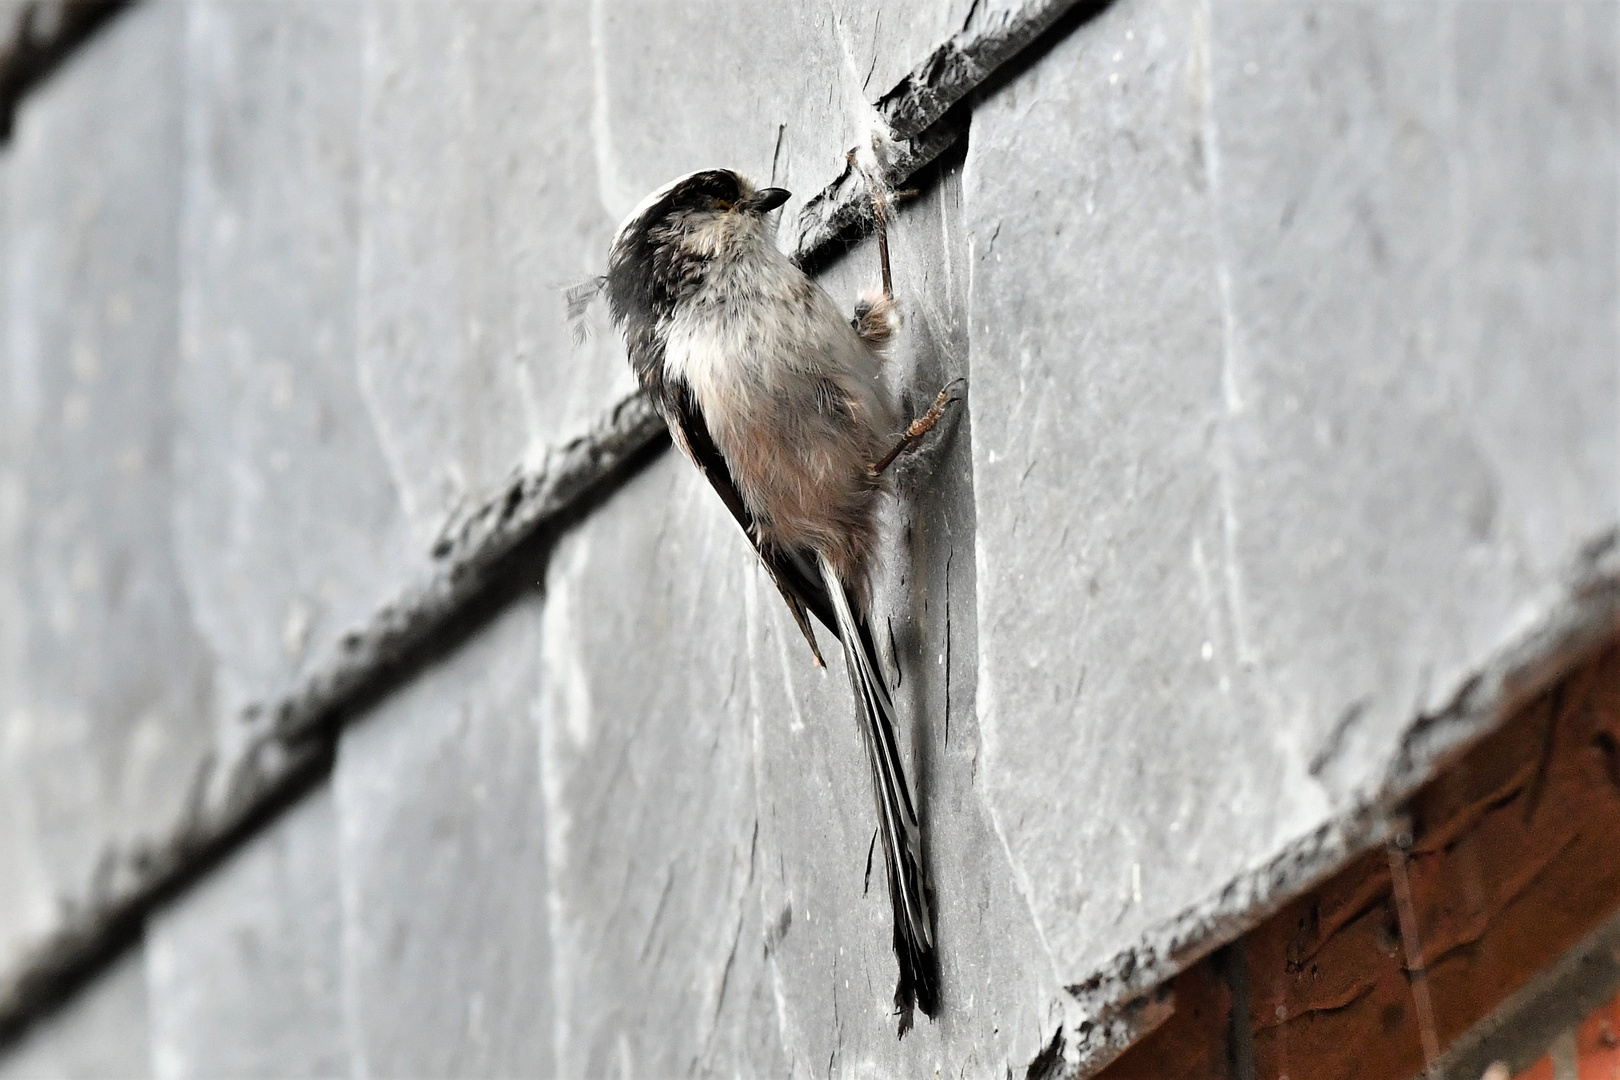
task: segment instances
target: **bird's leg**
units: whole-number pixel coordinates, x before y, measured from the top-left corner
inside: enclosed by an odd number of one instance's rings
[[[893,305],[892,277],[887,225],[889,203],[887,190],[879,180],[864,171],[853,152],[847,156],[851,167],[861,172],[869,186],[881,267],[882,297],[878,303],[857,311],[856,328],[868,343],[880,348],[888,342],[887,309]],[[869,467],[873,477],[879,476],[900,456],[912,449],[935,427],[949,406],[959,400],[966,385],[966,379],[956,379],[942,388],[930,408],[921,416],[912,421],[893,448],[880,460]],[[901,197],[915,196],[915,190],[899,193]],[[880,318],[872,318],[879,308],[883,309]]]
[[[891,191],[875,178],[867,176],[873,204],[875,231],[879,251],[883,299],[893,302],[892,278],[887,226],[891,197],[902,201],[917,196],[918,190]]]
[[[891,341],[895,327],[891,268],[887,230],[887,194],[882,183],[867,172],[852,150],[847,156],[850,168],[864,179],[868,186],[879,249],[881,272],[881,293],[866,293],[857,302],[851,324],[866,345],[880,354],[886,351]]]
[[[881,182],[862,170],[853,152],[848,156],[851,166],[861,171],[869,186],[881,267],[882,296],[877,305],[857,313],[857,329],[869,343],[880,347],[888,341],[887,309],[893,305],[892,277],[887,225],[889,203],[887,190]],[[967,382],[963,379],[957,379],[946,385],[926,412],[912,421],[893,448],[880,460],[869,467],[874,477],[881,475],[898,457],[912,449],[935,427],[948,407],[960,399]],[[880,305],[884,310],[884,318],[880,320],[870,317]],[[903,197],[915,195],[914,191],[900,193]],[[876,324],[881,321],[883,325],[880,330]]]
[[[892,277],[887,232],[887,200],[884,187],[880,180],[865,169],[857,158],[856,152],[852,150],[846,156],[849,167],[860,174],[867,183],[871,199],[876,233],[879,249],[883,300],[892,301]]]
[[[939,392],[930,408],[920,417],[913,420],[894,447],[878,462],[871,466],[872,476],[879,476],[901,455],[913,449],[937,424],[948,407],[961,399],[966,383],[966,379],[958,378],[950,382]]]
[[[884,299],[892,302],[892,279],[887,227],[887,202],[881,185],[874,181],[871,186],[876,233],[880,259],[882,290]]]

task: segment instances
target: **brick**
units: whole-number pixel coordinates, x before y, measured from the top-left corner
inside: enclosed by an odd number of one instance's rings
[[[1137,971],[1163,945],[1313,871],[1281,865],[1252,890],[1227,886],[1388,785],[1411,783],[1445,746],[1414,757],[1406,734],[1419,717],[1443,708],[1466,676],[1545,614],[1566,573],[1615,520],[1613,33],[1601,7],[1229,4],[1149,9],[1119,4],[986,101],[975,114],[965,203],[973,243],[974,485],[979,507],[980,722],[985,735],[984,786],[1060,972]]]
[[[1120,1078],[1163,1073],[1165,1060],[1200,1076],[1396,1077],[1417,1075],[1426,1066],[1425,1033],[1442,1056],[1429,1070],[1437,1074],[1507,1080],[1509,1062],[1527,1066],[1548,1042],[1571,1063],[1568,1074],[1543,1066],[1537,1080],[1573,1075],[1577,1051],[1598,1064],[1614,1045],[1605,1042],[1603,1008],[1576,1033],[1567,1026],[1612,996],[1620,873],[1620,778],[1609,767],[1620,717],[1620,654],[1612,643],[1577,660],[1563,678],[1538,694],[1397,808],[1411,828],[1407,847],[1372,848],[1265,918],[1228,951],[1246,956],[1243,982],[1229,979],[1237,1024],[1210,1023],[1209,996],[1197,984],[1219,974],[1220,954],[1177,977],[1174,1016],[1100,1075]],[[1222,1067],[1248,1056],[1249,1070]]]
[[[1615,998],[1596,1009],[1575,1028],[1562,1034],[1548,1053],[1537,1059],[1532,1065],[1515,1076],[1515,1080],[1564,1080],[1565,1076],[1577,1080],[1604,1080],[1620,1069],[1620,1002],[1620,998]],[[1503,1070],[1502,1080],[1509,1075]]]
[[[1413,752],[1414,725],[1562,601],[1567,570],[1616,519],[1614,12],[1604,5],[1120,3],[977,100],[968,148],[950,153],[895,219],[896,283],[908,321],[890,372],[912,412],[950,375],[970,376],[969,405],[899,474],[874,593],[927,828],[945,958],[947,1014],[895,1043],[887,899],[863,880],[873,808],[843,673],[815,670],[735,527],[698,476],[671,454],[601,503],[528,578],[549,590],[471,612],[345,735],[326,826],[291,821],[153,924],[159,1071],[231,1070],[305,1008],[310,1038],[267,1044],[282,1060],[339,1061],[373,1072],[606,1072],[1010,1069],[1095,1053],[1096,1003],[1155,983],[1343,853],[1362,801],[1411,781],[1476,723]],[[0,464],[0,616],[0,759],[0,958],[57,918],[54,901],[116,895],[141,837],[175,835],[198,763],[215,743],[231,764],[240,707],[311,670],[461,515],[613,402],[630,380],[599,308],[586,344],[568,339],[561,287],[601,269],[613,224],[646,190],[689,167],[728,163],[813,196],[868,130],[872,101],[949,37],[1046,11],[1018,0],[932,5],[851,0],[790,12],[617,1],[562,10],[468,3],[139,7],[35,97],[1,166],[9,333]],[[298,903],[312,908],[261,977],[293,988],[259,1005],[229,972],[232,919],[262,935]],[[843,305],[876,278],[867,243],[817,261]],[[318,873],[296,888],[276,859],[313,859],[334,842],[340,913]],[[310,956],[323,963],[307,998],[295,977]],[[334,1035],[335,979],[354,1030]]]

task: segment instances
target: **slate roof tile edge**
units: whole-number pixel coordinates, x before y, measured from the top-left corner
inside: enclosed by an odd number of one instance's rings
[[[1064,1023],[1065,1076],[1074,1080],[1094,1075],[1169,1015],[1164,992],[1171,977],[1241,935],[1363,853],[1390,840],[1404,827],[1402,805],[1444,766],[1548,688],[1585,657],[1620,634],[1620,529],[1610,528],[1589,541],[1578,554],[1562,585],[1542,600],[1540,617],[1525,634],[1511,641],[1459,681],[1445,706],[1408,722],[1382,780],[1340,814],[1148,933],[1099,967],[1088,979],[1067,988],[1081,1019]]]
[[[16,107],[31,89],[45,78],[76,48],[112,17],[129,5],[130,0],[34,0],[9,11],[10,18],[0,25],[0,145],[10,139]]]
[[[199,878],[326,774],[339,726],[373,697],[410,674],[408,661],[453,631],[531,540],[565,525],[615,485],[666,434],[663,421],[643,396],[635,393],[613,405],[588,433],[550,450],[539,469],[517,470],[497,495],[450,525],[433,549],[434,569],[380,608],[364,626],[342,636],[335,651],[292,687],[243,711],[244,747],[232,762],[210,757],[197,770],[186,815],[171,837],[128,851],[106,848],[82,899],[63,899],[63,923],[0,977],[0,1050],[19,1037],[32,1021],[55,1007],[140,936],[146,914]],[[878,116],[889,127],[876,158],[886,183],[904,185],[966,131],[966,116],[952,108],[1020,61],[1039,56],[1043,34],[1052,42],[1107,6],[1108,0],[1029,0],[970,30],[977,4],[959,32],[877,102]],[[836,181],[808,201],[795,225],[794,260],[812,271],[872,229],[873,217],[865,180],[850,163]],[[90,8],[107,10],[71,43],[75,43],[132,0],[40,0],[36,5],[69,13]]]

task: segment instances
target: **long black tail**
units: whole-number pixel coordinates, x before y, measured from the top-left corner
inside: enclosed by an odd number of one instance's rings
[[[900,1035],[911,1027],[914,1007],[933,1017],[938,1012],[939,992],[938,958],[934,948],[930,903],[921,854],[921,834],[897,742],[894,706],[880,669],[869,628],[853,611],[848,591],[826,559],[818,556],[820,573],[832,603],[870,764],[894,918],[893,942],[900,972],[895,1001],[900,1013]]]

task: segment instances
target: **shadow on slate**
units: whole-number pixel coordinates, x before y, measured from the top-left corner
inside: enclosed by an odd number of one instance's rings
[[[130,6],[133,0],[35,0],[16,9],[9,26],[0,26],[0,144],[10,140],[16,108],[30,89],[45,78],[76,48],[119,12]]]

